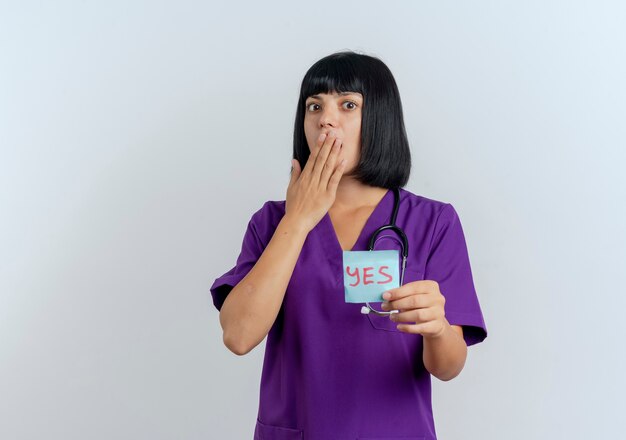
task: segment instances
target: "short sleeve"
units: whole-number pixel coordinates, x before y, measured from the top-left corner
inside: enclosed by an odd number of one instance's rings
[[[446,318],[451,325],[459,325],[463,327],[463,334],[467,347],[481,342],[487,337],[487,331],[473,281],[467,246],[459,217],[453,206],[447,202],[440,211],[436,223],[425,271],[425,279],[437,281],[441,292],[446,299],[445,306]]]
[[[255,212],[248,223],[243,239],[240,252],[235,264],[232,268],[222,275],[215,279],[210,289],[214,305],[219,312],[227,296],[230,292],[248,273],[256,263],[264,251],[266,244],[263,239],[264,231],[268,226],[264,223],[268,220],[264,214],[267,202],[262,208]]]

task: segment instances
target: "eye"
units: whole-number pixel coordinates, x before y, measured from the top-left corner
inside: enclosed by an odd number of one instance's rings
[[[345,101],[342,103],[342,107],[343,106],[349,110],[352,110],[356,108],[357,106],[357,104],[355,102],[351,101]],[[312,106],[318,106],[318,104],[316,103],[310,103],[306,105],[307,111],[314,111],[316,110],[312,109]],[[351,107],[345,107],[346,103],[347,104],[351,105]]]

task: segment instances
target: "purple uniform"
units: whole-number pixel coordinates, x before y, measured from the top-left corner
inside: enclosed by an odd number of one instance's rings
[[[431,376],[423,365],[423,336],[399,331],[395,323],[385,316],[360,314],[361,304],[344,302],[342,250],[328,213],[308,234],[288,285],[281,308],[267,337],[260,389],[260,403],[254,436],[254,440],[413,439],[436,440],[431,401]],[[473,282],[467,248],[459,217],[451,204],[425,198],[400,187],[400,203],[396,223],[407,235],[409,247],[404,283],[427,279],[437,281],[445,300],[445,315],[450,324],[463,326],[464,338],[468,346],[482,341],[488,335]],[[241,251],[234,267],[216,279],[210,289],[215,307],[219,310],[229,292],[250,270],[263,252],[285,212],[285,200],[266,202],[251,218],[244,236]],[[390,222],[394,200],[393,190],[388,190],[367,221],[352,250],[367,250],[369,237],[379,227]],[[398,239],[384,238],[376,243],[375,250],[401,249]],[[385,231],[379,237],[386,235],[397,237],[392,231]],[[378,302],[371,305],[380,309]]]

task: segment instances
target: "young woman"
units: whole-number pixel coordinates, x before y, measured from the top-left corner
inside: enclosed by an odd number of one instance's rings
[[[254,438],[279,440],[380,439],[436,439],[431,403],[431,375],[447,382],[459,374],[465,363],[468,346],[484,341],[487,331],[474,287],[466,244],[459,217],[451,204],[417,195],[405,189],[412,164],[397,85],[388,67],[376,57],[343,51],[321,59],[308,70],[302,82],[295,123],[292,170],[285,200],[265,202],[250,218],[236,266],[216,279],[210,289],[215,307],[219,310],[225,346],[238,355],[247,354],[267,336],[260,391],[260,402]],[[343,264],[349,254],[369,250],[397,250],[399,269],[406,265],[397,287],[367,307],[347,300],[347,290],[352,284]],[[380,227],[392,223],[402,229],[398,234],[391,228],[376,232]]]

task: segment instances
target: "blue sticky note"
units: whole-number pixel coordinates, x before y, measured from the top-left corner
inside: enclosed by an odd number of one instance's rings
[[[399,267],[399,250],[372,250],[370,251],[343,251],[343,278],[346,304],[347,303],[383,302],[382,293],[387,290],[399,287],[400,272]]]

